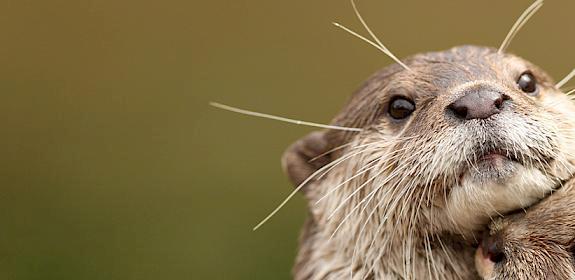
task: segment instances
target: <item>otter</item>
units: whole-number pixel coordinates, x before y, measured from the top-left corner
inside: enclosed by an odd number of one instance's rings
[[[333,121],[333,125],[362,128],[361,132],[330,130],[314,132],[298,141],[287,150],[283,158],[284,169],[295,185],[328,166],[329,172],[316,177],[301,189],[309,202],[310,214],[303,231],[294,273],[296,279],[430,279],[473,279],[476,274],[473,263],[473,244],[477,239],[477,234],[492,217],[529,206],[545,197],[574,173],[575,138],[572,131],[575,126],[575,118],[571,118],[575,108],[569,97],[556,88],[552,80],[543,70],[521,58],[486,47],[462,46],[445,51],[420,54],[404,60],[411,72],[396,64],[385,68],[374,75],[359,89]],[[342,145],[346,145],[339,150],[329,151]]]
[[[444,51],[420,53],[399,61],[375,36],[352,3],[356,15],[374,41],[369,40],[341,25],[336,25],[385,53],[397,62],[375,73],[356,91],[328,126],[309,123],[247,111],[219,104],[212,105],[229,110],[324,128],[306,135],[290,146],[281,158],[284,171],[296,187],[294,192],[300,192],[307,199],[309,214],[300,237],[299,250],[293,270],[294,279],[474,279],[479,277],[474,264],[475,249],[484,228],[495,217],[529,207],[550,195],[575,173],[575,138],[573,134],[575,106],[561,88],[572,75],[557,83],[543,70],[526,60],[505,51],[515,34],[542,5],[542,0],[538,0],[526,10],[511,30],[499,49],[477,46],[460,46]],[[256,227],[265,222],[285,204],[287,199]]]
[[[572,131],[575,126],[575,106],[567,95],[560,90],[546,72],[524,59],[494,48],[474,46],[459,46],[449,50],[414,55],[381,70],[367,80],[332,121],[333,126],[359,128],[360,132],[336,130],[332,129],[314,132],[294,143],[285,153],[282,160],[285,171],[294,184],[299,186],[309,203],[309,215],[300,239],[300,248],[293,271],[295,279],[470,279],[477,278],[473,257],[479,233],[492,217],[528,207],[550,194],[574,174],[575,138]]]
[[[489,232],[477,250],[476,259],[477,270],[484,279],[575,279],[575,179],[571,179],[560,190],[524,212],[519,212],[504,218],[499,218],[491,223]]]

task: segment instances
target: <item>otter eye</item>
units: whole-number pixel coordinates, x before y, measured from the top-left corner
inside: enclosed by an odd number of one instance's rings
[[[530,72],[525,72],[518,78],[517,83],[519,87],[522,91],[531,95],[536,95],[538,89],[536,77],[535,79],[534,75]]]
[[[393,99],[390,103],[389,108],[389,113],[392,118],[397,119],[403,119],[409,117],[415,109],[415,104],[410,100],[402,97],[398,97]]]

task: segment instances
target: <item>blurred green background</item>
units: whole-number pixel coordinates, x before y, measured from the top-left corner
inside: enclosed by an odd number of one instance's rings
[[[262,1],[174,1],[0,0],[0,279],[289,279],[300,227],[306,214],[303,198],[297,197],[257,233],[250,229],[293,189],[281,171],[279,160],[285,147],[312,129],[233,114],[207,106],[211,100],[250,109],[319,122],[328,122],[352,92],[370,73],[390,63],[386,56],[330,25],[334,19],[360,31],[348,1]],[[369,23],[399,57],[430,50],[439,50],[462,44],[499,46],[513,22],[532,1],[483,1],[365,0],[358,3]],[[509,49],[541,66],[559,80],[575,66],[573,39],[575,1],[549,1],[518,36]]]

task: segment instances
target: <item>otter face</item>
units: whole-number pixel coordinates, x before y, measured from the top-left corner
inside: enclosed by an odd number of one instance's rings
[[[348,144],[347,152],[362,151],[359,155],[353,155],[343,165],[348,169],[333,173],[324,176],[323,181],[331,181],[334,185],[326,184],[314,189],[311,196],[317,200],[330,191],[342,194],[333,203],[338,204],[362,185],[362,190],[355,193],[360,201],[382,184],[376,192],[389,196],[404,195],[400,200],[410,200],[429,216],[441,220],[442,230],[465,232],[486,224],[489,217],[528,206],[544,197],[573,173],[575,138],[571,130],[575,127],[574,106],[568,96],[556,89],[548,75],[536,66],[516,56],[497,53],[495,49],[465,46],[442,52],[417,55],[405,61],[413,71],[406,71],[396,65],[386,68],[372,77],[334,120],[334,124],[350,127],[360,127],[364,130],[357,135],[333,131],[317,134],[307,143],[300,141],[298,153],[308,159],[336,146]],[[302,163],[293,161],[294,156],[288,152],[283,163],[293,180],[300,183],[310,172],[306,167],[316,171],[322,164],[309,167]],[[319,161],[329,162],[346,155],[342,153],[331,153],[329,160],[324,157]],[[335,190],[331,189],[347,181]]]
[[[423,246],[426,250],[443,244],[433,244],[436,237],[446,233],[470,236],[490,221],[490,217],[529,206],[545,197],[574,172],[575,140],[573,133],[575,107],[568,96],[558,90],[545,72],[523,59],[489,48],[466,46],[440,52],[421,54],[405,60],[411,72],[393,64],[372,76],[334,119],[333,125],[362,128],[360,133],[336,131],[315,132],[292,145],[283,158],[284,167],[291,179],[298,184],[311,175],[315,178],[304,189],[319,236],[339,244],[331,247],[340,249],[352,244],[347,255],[356,257],[358,251],[368,255],[364,261],[378,260],[389,248],[398,247],[411,251]],[[398,265],[398,272],[409,266],[410,259]],[[425,244],[407,244],[410,240],[423,239]],[[410,258],[418,254],[408,253]]]
[[[503,219],[499,219],[491,224],[490,236],[485,238],[476,253],[476,262],[477,270],[484,279],[575,279],[575,190],[571,181],[565,187],[524,213],[520,213]]]
[[[396,100],[410,100],[416,108],[409,117],[398,119],[391,114],[372,123],[374,130],[394,130],[396,135],[412,138],[399,142],[397,147],[407,149],[400,158],[399,163],[409,162],[417,168],[413,182],[429,190],[424,199],[431,201],[429,211],[435,211],[439,220],[451,220],[453,227],[446,230],[463,232],[476,229],[487,221],[488,217],[526,207],[541,199],[558,186],[559,182],[573,174],[572,158],[573,136],[571,131],[575,124],[575,119],[571,118],[575,108],[569,98],[556,89],[547,74],[527,61],[511,55],[499,54],[493,50],[470,47],[462,47],[446,52],[422,55],[414,58],[411,67],[415,73],[405,72],[398,73],[381,91],[382,99],[392,106]]]
[[[410,65],[414,73],[406,72],[397,73],[380,91],[380,106],[388,105],[389,116],[384,116],[371,123],[373,131],[393,131],[396,136],[410,139],[398,142],[396,150],[404,148],[397,162],[402,165],[407,162],[416,170],[410,172],[413,179],[408,181],[430,190],[422,194],[434,206],[429,209],[435,211],[438,219],[451,221],[453,226],[449,231],[460,231],[473,230],[485,223],[488,217],[528,206],[544,197],[573,171],[568,150],[573,139],[567,129],[574,127],[570,120],[572,106],[570,100],[555,88],[547,74],[528,62],[514,56],[499,54],[493,50],[470,47],[462,47],[446,52],[420,55],[414,58]],[[397,118],[393,115],[396,99],[413,103],[415,110],[406,118]]]

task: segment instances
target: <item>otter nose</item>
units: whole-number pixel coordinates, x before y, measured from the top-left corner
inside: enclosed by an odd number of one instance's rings
[[[457,117],[464,120],[475,119],[484,119],[500,112],[503,107],[503,102],[509,99],[508,96],[498,92],[487,90],[476,90],[467,93],[449,105],[447,109],[453,113]]]

